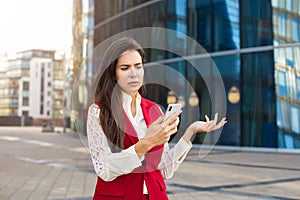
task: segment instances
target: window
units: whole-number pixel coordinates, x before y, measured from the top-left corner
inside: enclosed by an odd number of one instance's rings
[[[299,34],[299,24],[298,19],[293,18],[292,21],[292,39],[297,42],[298,42],[300,41]]]
[[[294,54],[293,56],[294,50],[293,52],[292,48],[285,48],[285,52],[286,56],[285,55],[286,61],[286,65],[290,66],[294,66]]]
[[[297,13],[298,11],[299,0],[293,0],[293,7],[292,5],[293,12]]]
[[[286,96],[288,95],[287,93],[286,80],[286,76],[285,72],[281,71],[278,71],[277,74],[277,83],[278,81],[277,89],[278,95],[282,96]]]
[[[296,82],[297,92],[297,96],[299,102],[300,100],[300,77],[296,77]]]
[[[29,82],[25,81],[27,82],[23,82],[23,90],[24,90],[28,91],[29,89]]]
[[[279,14],[278,15],[278,34],[281,36],[285,36],[286,34],[286,15],[281,13]]]
[[[29,95],[29,91],[23,91],[22,94],[23,97],[28,97]]]
[[[277,0],[272,0],[271,3],[272,1],[272,6],[275,7],[279,6],[278,5],[278,4]]]
[[[291,128],[293,132],[300,134],[300,126],[299,122],[300,118],[299,113],[299,108],[294,106],[291,106]]]
[[[29,98],[27,97],[23,97],[23,104],[21,105],[25,106],[29,106]]]
[[[295,66],[296,70],[299,70],[300,72],[300,60],[299,56],[296,56],[294,57],[295,61]],[[294,48],[294,55],[300,55],[300,48]]]
[[[292,141],[294,141],[292,136],[288,134],[285,134],[284,137],[286,148],[290,149],[288,148],[293,149],[294,147],[294,142]]]
[[[279,8],[285,9],[285,0],[278,0],[278,4]]]
[[[22,111],[22,116],[28,117],[29,115],[28,111]]]
[[[286,0],[286,8],[288,11],[292,11],[292,0]]]
[[[287,37],[290,39],[292,39],[292,20],[289,16],[286,20],[286,24],[287,28],[286,26]]]
[[[44,113],[44,106],[42,104],[40,107],[40,114],[43,115]]]
[[[278,131],[278,140],[277,138],[278,144],[278,148],[286,148],[284,140],[284,135],[280,129]]]
[[[277,118],[277,126],[281,128],[283,127],[282,118],[281,106],[279,105],[281,104],[280,101],[277,101],[276,104]]]
[[[289,107],[290,107],[288,103],[284,101],[278,101],[280,106],[281,117],[282,121],[282,128],[287,129],[285,130],[290,130],[291,125],[289,124],[291,123],[290,116],[290,111]]]

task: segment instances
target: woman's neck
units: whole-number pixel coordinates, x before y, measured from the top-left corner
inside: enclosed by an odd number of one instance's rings
[[[135,117],[136,113],[136,104],[137,92],[136,92],[132,94],[131,95],[132,99],[131,104],[131,112],[133,117]]]

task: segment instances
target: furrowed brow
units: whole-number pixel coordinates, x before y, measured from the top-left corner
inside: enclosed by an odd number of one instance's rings
[[[128,67],[132,65],[130,64],[122,63],[124,64],[120,64],[119,66],[123,66]],[[134,66],[141,65],[144,63],[135,63]]]

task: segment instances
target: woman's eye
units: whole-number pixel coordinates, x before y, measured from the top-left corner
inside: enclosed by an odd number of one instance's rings
[[[120,68],[122,71],[124,71],[128,69],[127,67],[124,67]]]

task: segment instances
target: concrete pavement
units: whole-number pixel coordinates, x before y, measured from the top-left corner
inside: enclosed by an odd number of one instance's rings
[[[96,176],[93,169],[89,154],[83,146],[81,140],[72,133],[63,134],[61,128],[56,128],[54,133],[42,133],[40,127],[0,127],[0,200],[7,200],[63,200],[84,200],[91,199],[96,182]],[[300,199],[300,154],[267,153],[257,152],[247,152],[216,150],[212,151],[203,159],[199,159],[199,149],[192,149],[186,159],[172,179],[166,181],[170,200],[227,199]]]

